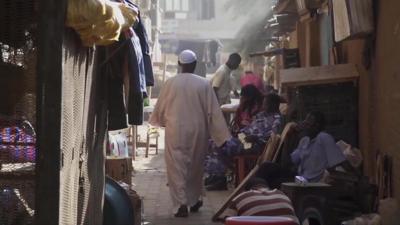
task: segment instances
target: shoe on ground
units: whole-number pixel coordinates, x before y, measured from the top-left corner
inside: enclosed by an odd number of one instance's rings
[[[188,217],[189,214],[188,209],[186,205],[181,205],[176,214],[174,214],[175,217],[179,217],[183,218]]]
[[[198,212],[199,210],[203,205],[203,201],[199,200],[196,204],[190,207],[190,212]]]

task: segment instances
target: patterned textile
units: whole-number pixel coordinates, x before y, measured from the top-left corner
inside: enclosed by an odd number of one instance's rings
[[[237,197],[233,199],[232,203],[229,209],[229,214],[237,216],[275,216],[286,217],[291,219],[297,223],[299,223],[294,211],[292,204],[289,198],[282,192],[276,189],[272,190],[264,189],[260,189],[258,190],[252,190],[241,193]]]
[[[278,133],[280,125],[281,125],[281,116],[279,113],[275,113],[271,114],[264,112],[259,112],[255,117],[255,118],[250,125],[242,129],[241,132],[245,133],[248,136],[254,136],[258,137],[259,140],[265,143],[268,139],[270,136],[272,132],[277,133]]]
[[[252,123],[248,126],[240,130],[240,132],[245,133],[247,137],[251,135],[257,137],[258,141],[251,146],[253,147],[245,151],[243,145],[238,138],[233,137],[220,147],[218,147],[212,143],[209,144],[211,152],[206,156],[205,165],[205,172],[211,175],[221,175],[225,174],[227,165],[226,164],[231,161],[231,157],[239,154],[254,153],[259,153],[264,147],[266,142],[270,136],[272,132],[277,133],[279,129],[281,122],[281,115],[278,113],[273,114],[269,114],[262,112],[256,115]]]
[[[4,163],[27,162],[35,162],[36,156],[36,136],[33,128],[28,121],[20,120],[9,120],[0,118],[0,160]]]

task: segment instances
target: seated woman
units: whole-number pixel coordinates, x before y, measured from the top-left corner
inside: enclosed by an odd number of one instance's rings
[[[265,97],[263,106],[264,110],[258,113],[250,124],[239,131],[238,137],[233,137],[229,140],[221,147],[219,148],[212,144],[212,148],[213,152],[207,156],[206,160],[205,171],[210,177],[206,180],[207,190],[226,190],[226,179],[225,174],[227,165],[232,161],[232,157],[239,154],[254,153],[258,153],[262,151],[272,132],[277,133],[280,128],[281,122],[281,116],[279,111],[279,107],[281,99],[279,95],[272,93]]]
[[[252,123],[253,117],[261,111],[262,107],[263,99],[263,95],[254,85],[250,84],[243,87],[240,94],[241,95],[240,100],[239,106],[232,121],[231,126],[232,135],[236,137],[239,131],[240,130]]]

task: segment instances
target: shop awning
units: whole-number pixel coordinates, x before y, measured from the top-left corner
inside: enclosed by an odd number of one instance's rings
[[[316,67],[295,68],[289,69],[280,70],[280,82],[282,87],[295,86],[300,86],[317,84],[338,83],[358,80],[359,73],[355,65],[351,64],[342,64],[338,65],[331,65]]]

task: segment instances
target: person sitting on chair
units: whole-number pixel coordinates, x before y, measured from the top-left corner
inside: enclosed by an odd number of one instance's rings
[[[258,154],[264,149],[265,145],[272,133],[276,133],[279,131],[281,123],[281,116],[279,111],[279,107],[281,99],[279,95],[271,93],[267,95],[264,100],[264,110],[256,115],[251,124],[245,127],[239,131],[238,137],[233,137],[224,143],[222,147],[217,147],[211,143],[212,152],[206,156],[205,171],[210,177],[206,180],[206,190],[226,190],[226,178],[225,176],[226,168],[232,161],[233,156],[241,154]]]
[[[325,116],[320,112],[312,112],[307,115],[305,120],[299,125],[302,138],[301,138],[297,147],[290,155],[292,167],[281,167],[279,163],[266,162],[262,164],[256,176],[266,179],[271,186],[275,188],[279,187],[282,182],[286,182],[293,181],[295,176],[301,176],[307,182],[318,182],[322,180],[326,170],[331,171],[335,170],[338,166],[342,166],[345,170],[353,172],[354,170],[348,162],[342,151],[336,143],[333,137],[324,131],[325,123]]]
[[[241,89],[240,96],[240,100],[238,109],[236,110],[234,118],[231,123],[231,131],[233,136],[236,136],[239,131],[245,127],[251,124],[253,118],[262,110],[263,96],[262,94],[254,85],[250,84],[245,86]]]
[[[291,201],[284,193],[277,189],[270,189],[269,184],[263,179],[254,177],[250,179],[245,187],[245,191],[241,193],[233,199],[226,212],[225,217],[230,216],[274,216],[285,217],[290,219],[299,224],[298,218],[296,217],[294,209]]]

